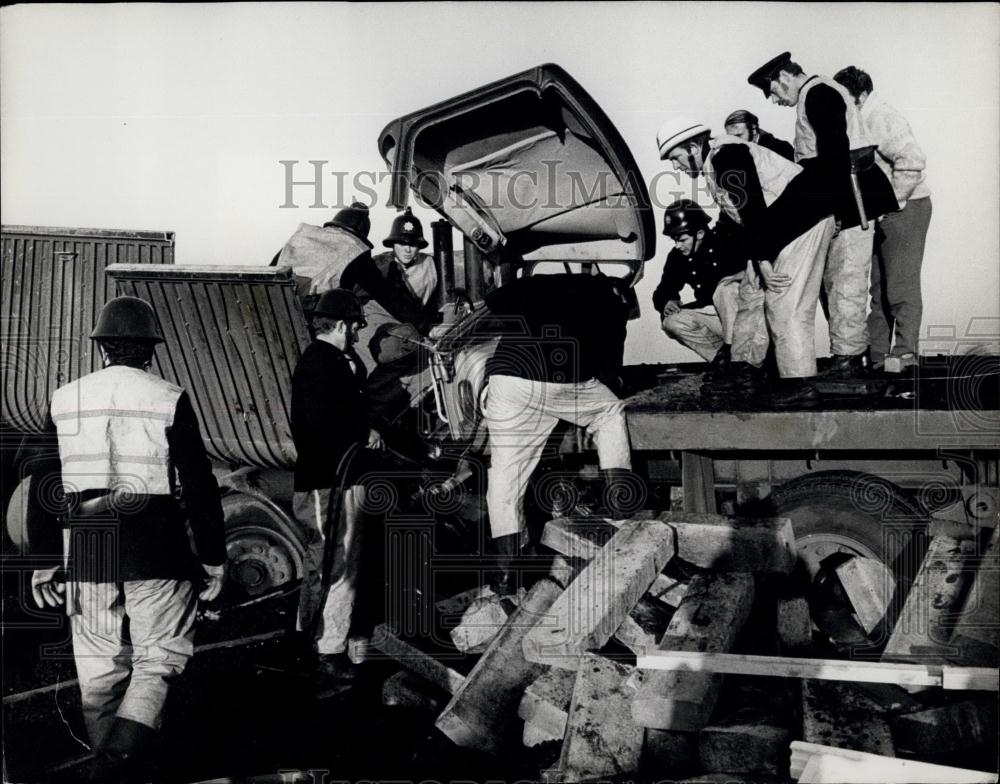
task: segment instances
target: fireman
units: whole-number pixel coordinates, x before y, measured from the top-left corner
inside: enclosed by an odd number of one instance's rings
[[[92,781],[115,782],[141,771],[161,722],[170,682],[181,674],[192,654],[197,600],[210,601],[219,594],[224,579],[226,555],[219,490],[207,457],[192,404],[184,390],[148,372],[156,344],[163,341],[151,305],[136,297],[118,297],[105,304],[90,338],[97,342],[105,367],[57,389],[50,404],[51,425],[58,443],[58,459],[41,464],[35,476],[42,485],[58,477],[65,494],[62,517],[67,530],[65,560],[32,573],[32,593],[40,607],[65,605],[71,620],[73,647],[86,726],[96,757]],[[29,524],[43,535],[43,552],[50,555],[64,549],[49,506],[39,501],[29,509]],[[198,556],[192,555],[188,526]],[[208,580],[199,594],[197,583]]]
[[[732,331],[738,307],[738,291],[746,261],[726,243],[721,242],[709,225],[710,219],[701,207],[689,199],[679,199],[665,209],[663,234],[674,240],[674,247],[667,257],[660,282],[653,294],[653,305],[662,318],[662,328],[666,334],[711,363],[713,375],[726,367],[731,353]],[[695,299],[691,302],[681,305],[680,291],[686,285],[691,286]]]

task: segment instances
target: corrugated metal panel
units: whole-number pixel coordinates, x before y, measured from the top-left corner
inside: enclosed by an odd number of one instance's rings
[[[113,283],[104,275],[105,266],[115,263],[170,265],[174,259],[174,234],[170,232],[142,232],[113,230],[14,226],[2,226],[2,274],[0,278],[0,353],[3,371],[2,421],[25,433],[37,433],[43,428],[49,401],[57,386],[98,369],[100,360],[87,337],[103,304],[114,294]]]
[[[202,435],[210,454],[222,462],[274,468],[292,468],[296,456],[290,430],[290,396],[292,371],[309,339],[291,268],[177,265],[165,268],[116,264],[107,271],[122,293],[142,297],[155,307],[166,341],[156,354],[161,375],[188,390],[201,423]]]

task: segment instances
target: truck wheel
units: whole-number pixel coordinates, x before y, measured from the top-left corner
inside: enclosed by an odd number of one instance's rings
[[[239,594],[254,597],[281,587],[302,577],[305,547],[296,529],[296,524],[276,505],[268,499],[237,492],[224,496],[222,503],[225,519],[226,542],[228,557],[228,583]]]
[[[799,568],[812,587],[810,596],[814,622],[818,621],[816,610],[819,605],[829,608],[834,604],[850,607],[847,595],[837,576],[837,569],[852,559],[866,559],[867,563],[857,564],[883,586],[881,602],[886,609],[897,607],[920,566],[928,545],[926,512],[905,497],[898,486],[880,477],[854,471],[826,471],[802,476],[786,483],[772,493],[767,500],[770,515],[789,518],[792,522],[799,559]],[[869,608],[867,620],[860,611],[856,617],[869,635],[875,624]],[[835,639],[843,636],[832,632]]]

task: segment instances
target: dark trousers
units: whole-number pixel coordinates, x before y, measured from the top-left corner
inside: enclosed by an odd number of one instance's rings
[[[903,210],[885,215],[877,225],[870,280],[871,310],[868,319],[869,340],[873,359],[880,362],[892,347],[894,354],[917,353],[922,315],[921,270],[927,232],[932,210],[930,197],[908,201]]]

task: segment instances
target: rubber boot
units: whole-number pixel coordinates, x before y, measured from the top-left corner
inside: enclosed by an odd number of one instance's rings
[[[730,365],[729,370],[725,375],[717,380],[702,385],[700,393],[704,396],[715,396],[735,393],[743,396],[761,393],[765,388],[767,383],[766,372],[762,369],[745,362],[735,362]]]
[[[93,784],[123,784],[142,780],[150,761],[151,752],[156,735],[156,731],[144,724],[123,718],[116,718],[110,731],[102,746],[97,751],[97,756],[91,768],[89,780]]]
[[[723,344],[709,364],[708,370],[703,376],[703,382],[712,382],[719,381],[726,377],[729,372],[731,363],[731,346],[728,344]]]
[[[639,511],[645,498],[644,488],[638,478],[631,470],[622,468],[602,469],[601,473],[604,480],[603,505],[607,510],[609,516],[615,520],[624,520],[629,518]]]
[[[870,376],[871,360],[867,349],[864,353],[856,355],[832,355],[830,364],[818,375],[824,379],[862,379]]]
[[[491,587],[498,596],[510,595],[517,591],[517,581],[515,571],[515,564],[518,557],[521,553],[521,540],[523,536],[519,533],[493,538],[493,547],[496,558],[497,569],[491,580]]]

